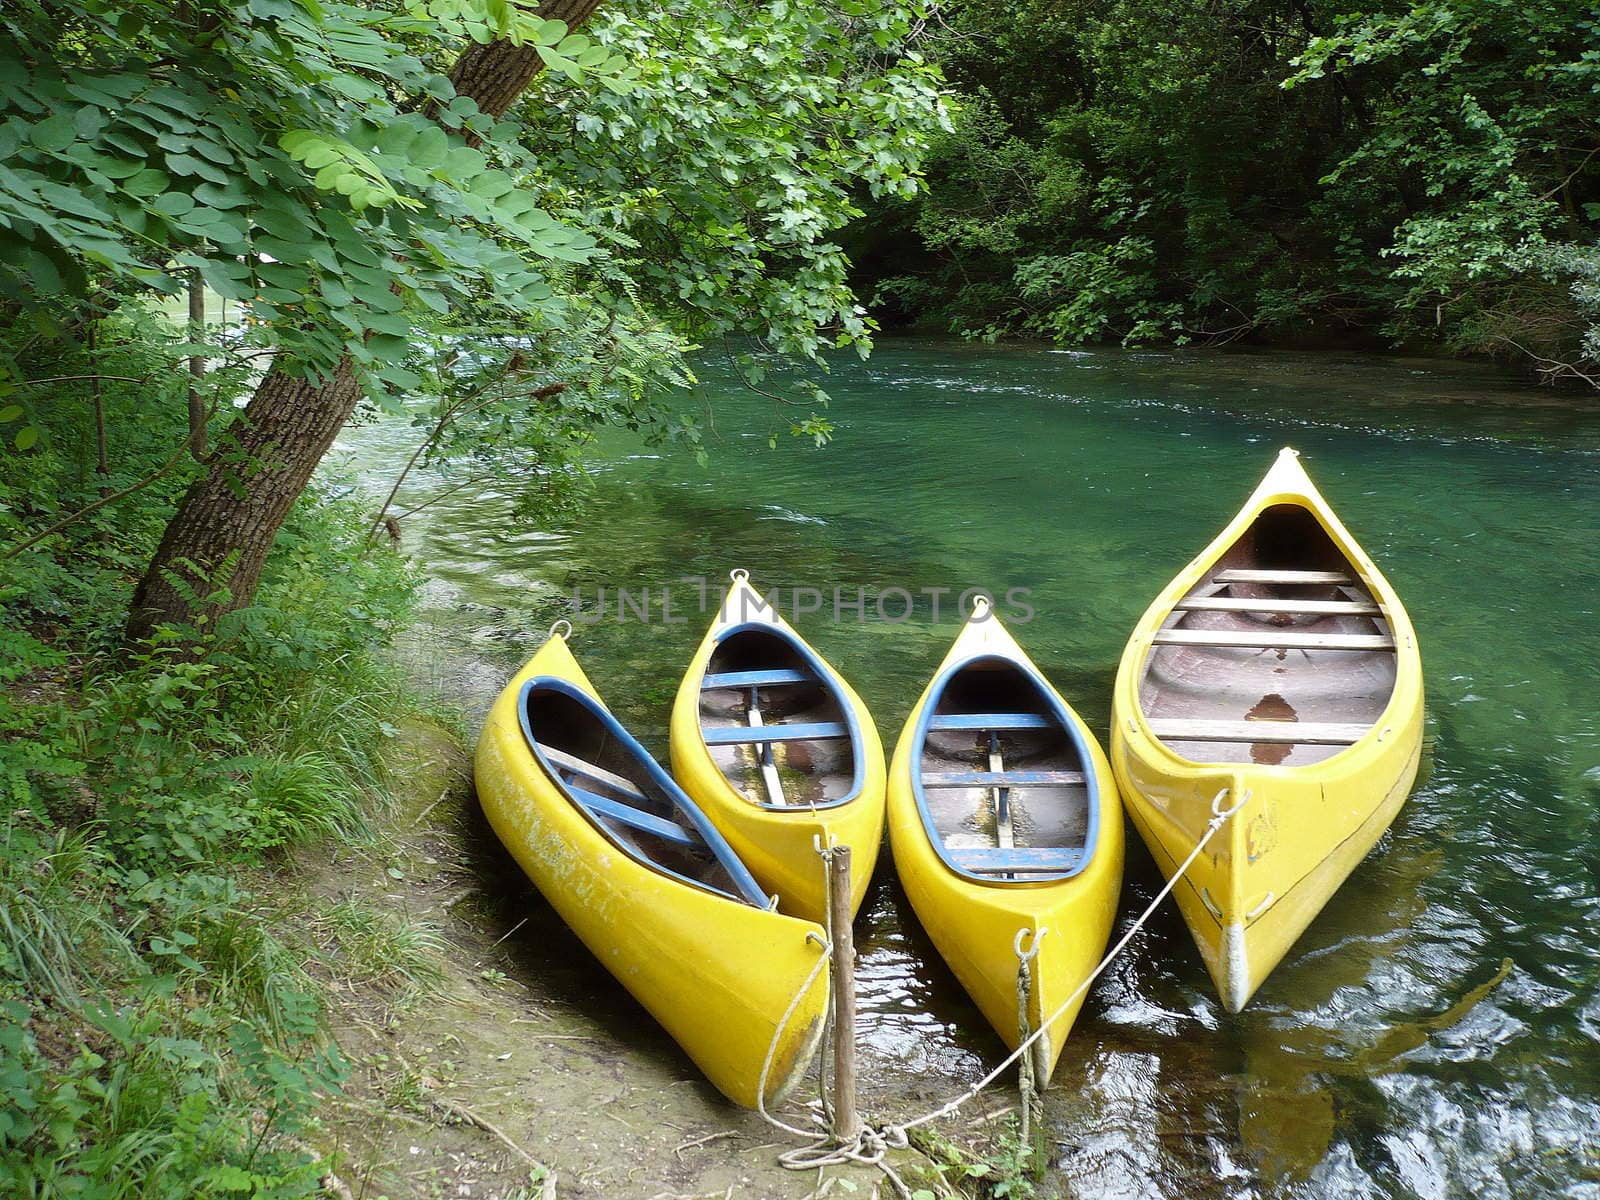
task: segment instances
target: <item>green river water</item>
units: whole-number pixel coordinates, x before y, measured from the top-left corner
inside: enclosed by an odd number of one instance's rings
[[[865,697],[888,746],[959,625],[952,600],[963,588],[1022,589],[1033,619],[1010,626],[1061,691],[1103,736],[1115,666],[1129,630],[1159,588],[1231,517],[1281,445],[1294,445],[1327,498],[1400,591],[1419,631],[1427,680],[1430,752],[1424,776],[1395,825],[1241,1015],[1225,1015],[1176,911],[1162,911],[1093,989],[1048,1094],[1052,1161],[1084,1196],[1600,1196],[1600,708],[1595,699],[1600,646],[1600,406],[1528,391],[1479,368],[1354,356],[1086,353],[890,341],[867,362],[839,361],[831,381],[837,441],[820,451],[787,439],[770,451],[766,434],[784,416],[713,369],[692,405],[714,410],[711,467],[611,436],[596,454],[594,492],[570,524],[517,525],[508,486],[464,488],[405,522],[405,545],[428,575],[425,661],[439,686],[476,716],[577,595],[596,624],[579,623],[573,646],[614,711],[664,759],[671,697],[730,569],[742,565]],[[861,1027],[868,1108],[908,1115],[978,1076],[1002,1049],[937,958],[884,867],[859,924]],[[530,940],[529,972],[555,972],[574,1003],[637,1023],[639,1011],[569,937]],[[416,443],[416,431],[392,420],[346,434],[347,470],[377,493]],[[1142,909],[1160,882],[1131,829],[1122,921]],[[616,610],[616,588],[650,591],[651,620]],[[428,499],[447,483],[422,472],[401,492],[402,508]],[[822,592],[821,611],[790,615],[794,587]],[[869,596],[865,613],[833,610],[833,590]]]

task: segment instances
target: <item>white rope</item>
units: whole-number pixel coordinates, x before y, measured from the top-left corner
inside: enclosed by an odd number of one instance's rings
[[[948,1116],[982,1092],[1033,1047],[1082,995],[1142,928],[1196,860],[1222,825],[1249,801],[1251,794],[1247,789],[1231,807],[1220,807],[1231,789],[1224,786],[1211,801],[1212,816],[1202,836],[1136,920],[1073,992],[1006,1058],[973,1086],[934,1110],[910,1120],[873,1127],[864,1121],[862,1131],[848,1143],[832,1144],[829,1132],[799,1129],[773,1116],[765,1108],[766,1082],[779,1039],[794,1012],[832,953],[832,938],[822,941],[824,952],[791,1001],[776,1028],[763,1065],[757,1095],[759,1115],[770,1124],[810,1144],[779,1154],[778,1162],[787,1169],[804,1170],[851,1163],[876,1167],[884,1173],[902,1200],[909,1200],[912,1192],[885,1159],[890,1150],[907,1148],[911,1129]],[[1020,930],[1013,944],[1020,960],[1023,956],[1021,942],[1026,930]],[[813,843],[826,862],[832,848]],[[1035,937],[1029,958],[1036,954],[1043,928]]]
[[[1249,800],[1250,794],[1247,790],[1233,806],[1222,810],[1221,802],[1231,789],[1224,787],[1214,798],[1211,805],[1212,816],[1205,831],[1189,854],[1169,878],[1140,916],[1093,970],[1029,1038],[980,1081],[941,1107],[914,1119],[899,1123],[898,1128],[905,1131],[952,1114],[962,1105],[974,1098],[1031,1048],[1080,997],[1142,928],[1162,901],[1168,896],[1220,827]]]

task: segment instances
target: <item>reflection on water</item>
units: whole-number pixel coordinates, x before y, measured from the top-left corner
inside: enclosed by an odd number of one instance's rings
[[[1236,509],[1281,444],[1295,444],[1321,488],[1406,598],[1423,643],[1434,763],[1390,832],[1240,1016],[1224,1014],[1176,912],[1162,910],[1094,988],[1048,1093],[1054,1164],[1078,1195],[1600,1196],[1600,746],[1593,664],[1600,660],[1600,411],[1515,388],[1473,368],[1352,356],[1059,353],[898,343],[833,374],[838,442],[825,450],[765,448],[772,410],[709,372],[719,434],[710,471],[617,438],[601,447],[593,497],[577,522],[546,529],[512,523],[510,490],[464,488],[405,522],[405,544],[431,576],[422,663],[439,687],[479,713],[578,589],[673,589],[675,623],[615,618],[579,628],[574,648],[619,716],[659,752],[678,678],[704,628],[692,575],[717,580],[745,565],[760,587],[907,589],[915,602],[909,620],[889,622],[823,609],[797,623],[863,694],[889,744],[956,629],[948,593],[936,620],[927,589],[1023,588],[1037,618],[1012,627],[1056,685],[1103,734],[1117,655],[1145,604]],[[1003,1051],[936,955],[884,867],[858,926],[862,1070],[869,1108],[910,1114],[978,1077]],[[616,1020],[627,1043],[674,1051],[570,937],[548,929],[521,946],[528,970]],[[350,432],[344,446],[374,492],[414,446],[414,430],[393,422]],[[1123,921],[1150,901],[1160,881],[1132,837]],[[402,493],[407,508],[444,490],[438,477],[420,476]]]

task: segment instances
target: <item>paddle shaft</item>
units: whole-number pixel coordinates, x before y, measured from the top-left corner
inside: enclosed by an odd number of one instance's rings
[[[851,895],[851,848],[846,845],[832,847],[828,860],[828,898],[833,944],[832,983],[834,1015],[833,1055],[834,1061],[833,1136],[840,1143],[853,1141],[862,1132],[856,1101],[855,1023],[856,1001],[853,979],[854,960]]]

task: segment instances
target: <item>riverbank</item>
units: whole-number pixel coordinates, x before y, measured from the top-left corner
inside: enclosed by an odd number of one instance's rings
[[[558,616],[583,605],[572,647],[614,711],[650,747],[662,753],[673,694],[727,569],[744,565],[861,695],[889,740],[955,632],[950,586],[1027,587],[1035,617],[1014,632],[1102,737],[1117,656],[1147,601],[1235,509],[1279,446],[1296,445],[1316,481],[1401,592],[1419,629],[1428,683],[1430,770],[1382,844],[1242,1015],[1223,1014],[1181,920],[1161,911],[1091,993],[1046,1100],[1051,1180],[1091,1194],[1128,1185],[1158,1194],[1430,1194],[1426,1179],[1513,1197],[1549,1194],[1580,1178],[1600,1147],[1600,1101],[1585,1065],[1597,1001],[1593,957],[1570,933],[1584,924],[1600,745],[1582,663],[1600,651],[1595,624],[1583,603],[1526,604],[1529,579],[1551,595],[1583,597],[1597,565],[1585,515],[1600,506],[1600,412],[1457,364],[1348,355],[1058,352],[890,341],[865,364],[839,363],[831,381],[838,438],[822,451],[765,445],[772,406],[708,364],[702,398],[717,414],[710,471],[617,434],[595,445],[581,518],[525,519],[505,487],[450,489],[468,477],[420,472],[403,488],[403,550],[425,569],[419,640],[407,667],[466,713],[469,727]],[[861,1055],[869,1110],[897,1116],[927,1110],[981,1075],[1002,1053],[885,872],[872,887],[857,926]],[[396,423],[355,431],[342,442],[348,474],[384,492],[418,435]],[[618,989],[581,953],[559,956],[581,1008]],[[1160,879],[1135,840],[1121,907],[1124,922],[1151,898]],[[886,613],[833,608],[833,588],[905,591]],[[536,908],[516,939],[541,949],[567,935]],[[538,989],[558,956],[541,953],[516,961],[518,984]],[[650,595],[648,616],[618,610],[617,588]],[[821,589],[825,605],[793,616],[804,587]],[[628,1029],[629,1007],[604,1018],[609,1037]]]
[[[394,748],[398,798],[378,850],[310,851],[298,857],[291,878],[314,909],[351,903],[389,913],[430,938],[429,977],[405,986],[329,974],[329,1029],[353,1067],[343,1093],[326,1116],[319,1148],[333,1156],[342,1180],[355,1195],[595,1198],[767,1196],[776,1200],[889,1189],[873,1169],[844,1167],[798,1173],[782,1169],[776,1156],[799,1143],[722,1099],[653,1020],[605,975],[500,850],[471,793],[469,757],[456,731],[416,719],[406,723]],[[1035,1191],[1016,1161],[1011,1103],[1004,1091],[977,1103],[963,1131],[893,1156],[904,1176],[938,1196],[1058,1195],[1046,1180]],[[994,1194],[993,1186],[1010,1178],[1013,1189]]]

